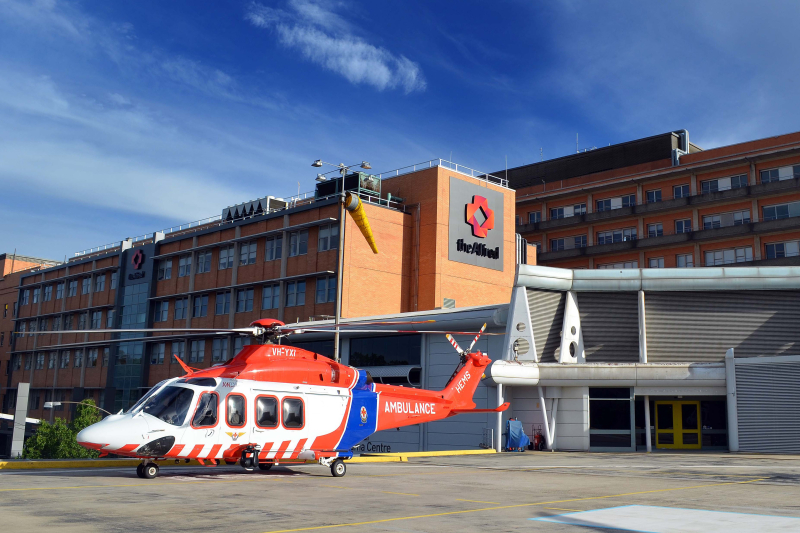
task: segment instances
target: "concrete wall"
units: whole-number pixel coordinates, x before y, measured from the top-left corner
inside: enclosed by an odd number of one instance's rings
[[[569,451],[589,450],[589,409],[588,387],[545,387],[544,392],[548,423],[552,418],[552,409],[555,397],[559,398],[556,416],[555,449]],[[544,420],[541,409],[541,404],[537,387],[507,387],[505,397],[507,401],[511,401],[512,405],[509,416],[517,417],[522,423],[524,431],[531,437],[540,426],[544,434]]]

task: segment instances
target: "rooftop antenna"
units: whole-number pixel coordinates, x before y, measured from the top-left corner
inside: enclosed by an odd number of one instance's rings
[[[543,149],[544,148],[540,147],[540,160],[543,161]]]
[[[578,141],[579,137],[578,133],[576,133],[576,153],[580,153],[579,147],[579,143]]]
[[[507,158],[507,154],[505,157],[505,178],[507,183],[508,181],[508,174],[507,176],[508,169]]]

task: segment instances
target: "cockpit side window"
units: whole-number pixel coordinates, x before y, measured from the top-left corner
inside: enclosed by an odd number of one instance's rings
[[[256,400],[256,425],[261,428],[274,428],[278,427],[278,402],[277,398],[269,396],[259,396]]]
[[[155,393],[169,380],[163,380],[158,383],[142,396],[127,412],[131,413],[134,412],[141,406]]]
[[[217,425],[219,396],[214,392],[203,392],[200,397],[192,422],[192,427],[199,428],[213,427]]]
[[[283,426],[288,429],[300,429],[304,427],[304,407],[302,399],[287,397],[283,399]]]
[[[179,426],[183,425],[185,419],[191,405],[194,394],[193,390],[187,388],[172,386],[166,386],[151,397],[147,401],[141,411],[172,425]]]
[[[226,399],[226,415],[227,425],[230,427],[243,427],[246,423],[246,404],[244,396],[237,394],[229,394]]]

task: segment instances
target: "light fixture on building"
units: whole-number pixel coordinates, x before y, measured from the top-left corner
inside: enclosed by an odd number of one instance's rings
[[[317,182],[324,182],[328,180],[328,178],[322,174],[318,174],[316,178],[315,178]]]
[[[312,164],[313,167],[322,167],[323,165],[323,164],[322,160],[318,159],[319,160],[315,160]]]
[[[370,169],[372,168],[368,161],[362,161],[361,165],[359,166],[363,169]]]

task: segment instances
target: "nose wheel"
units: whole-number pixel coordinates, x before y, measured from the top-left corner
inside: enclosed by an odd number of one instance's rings
[[[136,471],[138,477],[145,479],[153,479],[157,477],[159,473],[159,466],[155,463],[143,463],[138,465]]]

